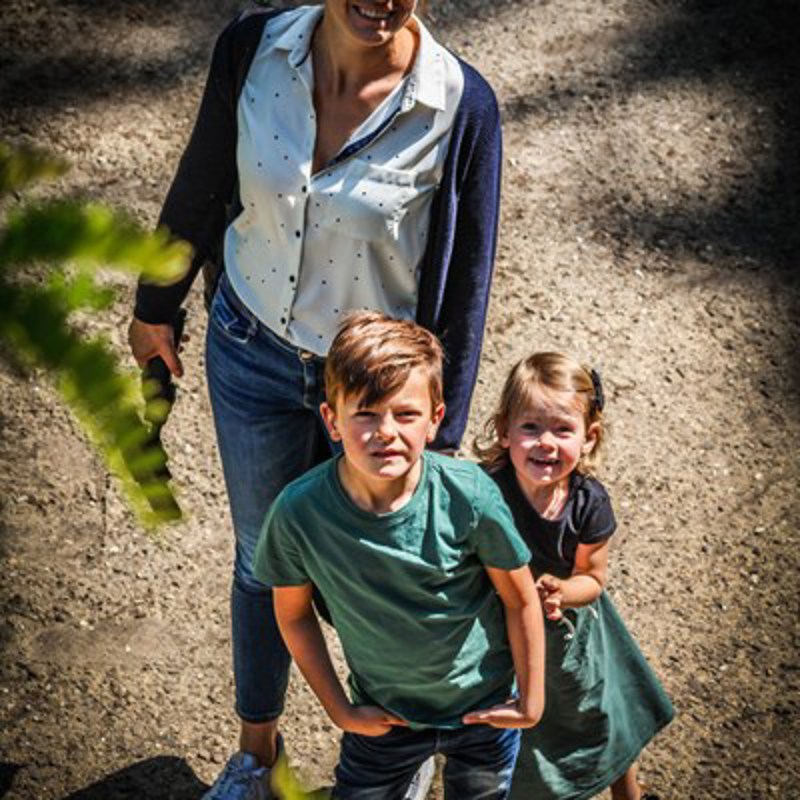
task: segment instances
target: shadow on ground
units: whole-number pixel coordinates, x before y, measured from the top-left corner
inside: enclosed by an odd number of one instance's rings
[[[8,762],[0,762],[0,798],[6,795],[11,788],[16,774],[22,768],[20,765]]]
[[[585,100],[600,106],[680,80],[706,83],[711,91],[724,90],[737,94],[739,111],[758,111],[767,140],[752,142],[766,157],[735,181],[735,185],[722,199],[712,203],[701,195],[666,199],[662,206],[644,210],[628,208],[623,187],[613,187],[600,206],[601,214],[592,213],[596,224],[623,241],[631,236],[646,246],[670,253],[686,248],[701,251],[708,246],[744,266],[750,258],[788,280],[796,278],[800,236],[800,51],[796,45],[796,34],[800,27],[800,6],[792,0],[764,0],[758,4],[745,0],[691,0],[660,5],[666,14],[637,29],[622,32],[615,43],[621,65],[612,73],[584,75],[565,85],[520,92],[504,104],[505,118],[515,121],[542,119],[554,114],[578,113],[578,104]]]
[[[214,39],[238,10],[251,6],[291,7],[303,4],[297,0],[275,0],[259,3],[254,0],[223,0],[215,4],[199,4],[186,0],[165,3],[161,0],[43,0],[32,7],[23,0],[4,0],[5,7],[0,17],[0,97],[6,109],[12,109],[18,125],[26,126],[35,111],[55,112],[67,108],[77,109],[98,99],[120,102],[133,90],[157,93],[170,89],[192,74],[205,73]],[[92,40],[81,34],[87,28],[105,30],[110,37],[123,38],[144,28],[156,31],[160,28],[181,31],[179,43],[155,54],[144,54],[132,42],[128,57],[108,54],[102,37]],[[445,27],[451,27],[479,12],[483,0],[466,0],[453,7],[445,22]],[[499,0],[491,15],[512,4],[524,0]],[[44,16],[59,18],[59,25],[41,23]],[[317,4],[317,0],[305,0],[307,4]],[[47,30],[53,38],[48,41]]]
[[[139,762],[116,772],[91,785],[65,796],[62,800],[197,800],[207,788],[206,784],[199,780],[184,760],[169,756],[159,756]],[[0,762],[0,798],[4,797],[13,787],[15,776],[26,766],[9,762]]]
[[[95,783],[63,798],[63,800],[197,800],[208,786],[199,780],[184,760],[175,757],[160,756],[137,763],[118,771]]]
[[[587,211],[598,226],[622,241],[633,239],[668,255],[690,248],[702,252],[709,247],[743,266],[752,260],[789,280],[794,277],[800,244],[800,54],[795,35],[800,28],[800,5],[793,0],[676,0],[658,4],[658,12],[637,28],[621,31],[613,44],[619,55],[617,69],[607,74],[581,73],[582,77],[564,77],[562,85],[548,85],[534,78],[504,102],[504,116],[511,121],[534,121],[555,114],[578,113],[578,102],[587,98],[598,106],[678,80],[701,82],[736,92],[742,109],[761,108],[766,142],[753,142],[767,155],[734,182],[729,192],[711,202],[701,195],[666,198],[660,207],[631,208],[621,187],[614,187],[599,205],[595,197]],[[235,9],[247,4],[228,0],[201,14],[194,3],[182,1],[166,5],[158,0],[45,0],[30,14],[19,0],[11,0],[0,24],[0,98],[22,124],[31,113],[77,107],[103,97],[116,101],[135,89],[158,93],[174,86],[191,73],[205,71],[212,40]],[[102,41],[90,42],[78,34],[85,18],[99,19],[117,37],[138,26],[184,29],[183,39],[167,49],[145,54],[132,49],[127,58],[105,53]],[[499,0],[488,9],[478,0],[453,3],[431,7],[435,26],[443,32],[456,30],[467,20],[494,18],[522,0]],[[63,36],[59,42],[38,41],[36,16],[57,13],[72,36]],[[276,0],[272,6],[297,5],[293,0]]]
[[[717,281],[723,293],[729,280],[758,281],[785,295],[781,301],[800,319],[800,49],[796,46],[800,24],[800,5],[794,0],[677,0],[650,4],[654,10],[639,24],[613,30],[607,45],[616,55],[612,69],[596,69],[591,62],[591,41],[577,37],[573,45],[575,69],[554,76],[532,74],[530,84],[504,100],[502,113],[509,124],[534,125],[567,119],[573,127],[598,125],[613,105],[617,112],[639,96],[664,97],[676,87],[699,87],[713,100],[706,115],[707,126],[714,126],[721,107],[723,127],[737,138],[738,161],[724,166],[725,141],[705,141],[707,190],[675,190],[670,186],[631,187],[615,175],[613,162],[599,154],[578,191],[578,216],[614,250],[624,266],[627,253],[648,252],[667,270],[680,263],[689,281]],[[785,367],[787,396],[800,392],[800,353],[792,333],[777,340],[774,356]],[[615,158],[625,158],[625,142],[617,142]]]
[[[7,113],[12,112],[15,122],[23,127],[34,120],[37,112],[56,113],[67,108],[76,110],[99,99],[120,103],[133,90],[157,93],[179,84],[182,79],[205,70],[214,38],[239,5],[235,0],[223,0],[212,7],[179,0],[170,4],[152,0],[64,0],[48,0],[32,5],[20,0],[6,0],[0,23],[0,97]],[[147,36],[148,52],[142,50],[142,38]],[[170,45],[164,46],[160,40],[161,31],[170,35],[162,37]],[[95,32],[93,37],[84,36],[87,29]],[[56,25],[44,17],[58,19]],[[129,40],[129,48],[118,44]]]

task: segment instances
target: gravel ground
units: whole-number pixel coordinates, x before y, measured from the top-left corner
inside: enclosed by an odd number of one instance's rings
[[[604,473],[622,524],[612,552],[611,594],[674,699],[679,716],[642,756],[643,777],[665,798],[790,798],[800,796],[797,549],[798,504],[798,245],[800,238],[800,68],[796,43],[800,14],[793,0],[605,0],[430,0],[430,25],[449,46],[481,69],[497,90],[505,120],[504,207],[493,300],[469,438],[487,416],[510,363],[533,349],[567,349],[600,368],[607,384],[613,437]],[[203,313],[197,291],[191,302],[185,378],[165,435],[188,520],[154,538],[137,529],[120,496],[45,376],[0,365],[0,610],[0,797],[23,799],[198,798],[234,745],[227,597],[232,553],[228,515],[203,381]],[[0,10],[0,138],[47,146],[71,159],[74,168],[54,189],[107,201],[152,224],[192,121],[213,37],[237,7],[231,1],[6,0]],[[285,725],[291,759],[310,786],[329,782],[338,736],[301,680],[294,676]],[[110,312],[85,323],[123,352],[132,288],[129,280],[109,275],[121,298]]]

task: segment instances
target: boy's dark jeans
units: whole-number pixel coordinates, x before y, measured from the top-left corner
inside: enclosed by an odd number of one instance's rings
[[[482,725],[473,725],[450,730],[438,729],[413,730],[397,726],[384,736],[374,737],[345,733],[342,739],[340,759],[335,771],[336,781],[332,797],[336,800],[401,800],[415,773],[426,759],[437,752],[447,757],[444,773],[445,796],[447,800],[505,800],[510,790],[512,775],[520,744],[520,730],[500,729]]]

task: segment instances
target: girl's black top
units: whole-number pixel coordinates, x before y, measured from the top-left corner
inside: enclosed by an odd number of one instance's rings
[[[575,473],[571,474],[569,493],[564,509],[558,518],[551,520],[543,518],[529,503],[518,483],[513,466],[509,463],[491,474],[498,485],[513,515],[517,527],[532,553],[531,567],[536,574],[546,572],[561,577],[567,577],[572,573],[578,544],[596,544],[609,538],[616,530],[616,521],[608,493],[601,483],[592,477]]]

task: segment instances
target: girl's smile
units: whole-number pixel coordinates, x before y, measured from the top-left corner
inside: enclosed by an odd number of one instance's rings
[[[508,430],[500,439],[502,446],[508,448],[511,462],[515,470],[520,486],[532,502],[534,495],[541,500],[567,487],[570,474],[577,468],[582,456],[592,451],[596,440],[596,432],[592,425],[587,431],[582,400],[574,394],[557,393],[543,389],[534,395],[531,402],[509,421]]]

